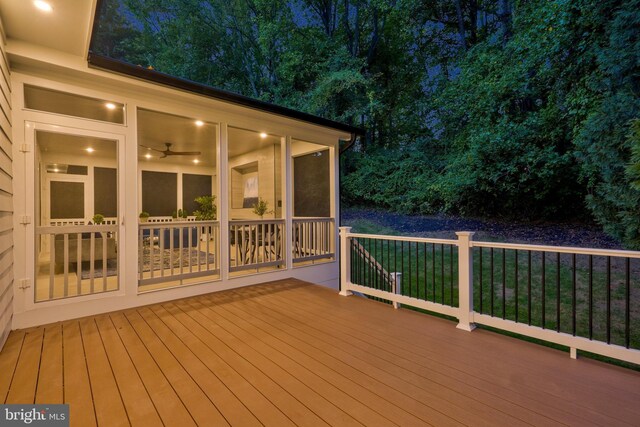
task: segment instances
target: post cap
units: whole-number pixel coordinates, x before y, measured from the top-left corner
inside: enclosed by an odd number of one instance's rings
[[[465,237],[472,238],[472,237],[475,233],[476,232],[468,231],[461,231],[459,232],[455,232],[455,234],[459,237]]]

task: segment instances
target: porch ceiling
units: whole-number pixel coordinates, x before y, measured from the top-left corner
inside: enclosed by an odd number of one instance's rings
[[[46,0],[54,9],[50,12],[42,12],[35,7],[32,0],[0,0],[0,13],[7,38],[47,47],[75,55],[85,57],[88,50],[88,42],[90,34],[90,26],[93,21],[95,0]]]
[[[453,322],[355,297],[343,298],[334,291],[291,279],[284,281],[232,290],[35,328],[12,332],[0,357],[0,403],[70,403],[73,425],[119,424],[214,425],[474,425],[478,426],[561,425],[635,425],[640,417],[640,373],[589,360],[573,360],[562,352],[482,330],[470,333],[457,329]]]

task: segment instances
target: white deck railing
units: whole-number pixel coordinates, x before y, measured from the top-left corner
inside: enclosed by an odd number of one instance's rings
[[[285,220],[276,219],[274,220],[235,220],[229,221],[229,271],[234,272],[254,269],[258,272],[260,268],[272,267],[280,268],[285,265],[284,250],[285,235],[284,230]]]
[[[98,293],[117,289],[117,237],[118,225],[65,225],[63,226],[54,226],[36,227],[36,238],[42,247],[38,262],[44,264],[36,278],[36,300],[39,301]]]
[[[325,217],[299,217],[293,219],[292,223],[293,247],[293,263],[299,263],[325,259],[333,259],[335,255],[334,242],[334,219]]]
[[[219,275],[219,221],[178,221],[173,222],[144,223],[139,225],[138,234],[138,279],[139,285],[145,285],[178,281],[192,278]]]
[[[458,328],[471,331],[479,324],[569,347],[571,357],[576,358],[578,349],[640,365],[640,299],[640,252],[472,241],[472,232],[458,232],[455,240],[387,236],[352,233],[350,227],[340,227],[341,268],[340,293],[345,296],[355,292],[392,302],[396,307],[402,304],[458,318]]]

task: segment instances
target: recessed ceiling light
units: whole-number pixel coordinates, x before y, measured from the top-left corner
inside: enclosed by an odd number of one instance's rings
[[[92,148],[90,147],[85,150],[89,153],[95,152],[93,151],[96,151]]]
[[[260,132],[260,136],[263,140],[264,139],[268,136],[267,133],[263,132],[261,134]]]
[[[198,159],[194,159],[193,162],[194,164],[198,164],[199,162],[199,160]]]
[[[58,173],[59,171],[60,170],[56,168],[52,170],[54,171],[52,172]]]
[[[52,12],[53,8],[50,4],[42,0],[36,0],[33,2],[36,8],[44,12]]]
[[[196,120],[195,122],[196,126],[200,126],[199,127],[204,125],[204,122],[200,120]]]
[[[115,110],[116,109],[116,105],[112,103],[111,104],[110,102],[105,104],[105,107],[111,110]]]
[[[149,155],[148,152],[145,156],[145,158],[150,159],[152,157],[150,153]]]

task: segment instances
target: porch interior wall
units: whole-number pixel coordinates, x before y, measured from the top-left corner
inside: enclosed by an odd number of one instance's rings
[[[259,196],[268,203],[269,210],[274,210],[275,214],[266,214],[265,219],[274,217],[277,213],[276,208],[278,204],[278,200],[281,200],[282,195],[276,195],[276,188],[280,187],[276,181],[277,177],[276,170],[275,156],[273,147],[265,147],[265,148],[231,158],[229,160],[229,170],[249,164],[257,162],[258,166],[258,190]],[[253,212],[253,208],[233,208],[233,200],[242,199],[242,186],[234,186],[230,178],[231,186],[231,205],[229,211],[229,219],[259,219]]]
[[[11,84],[9,65],[5,49],[5,39],[1,19],[0,22],[0,163],[0,350],[4,344],[11,330],[13,311],[14,282],[13,273],[13,212],[12,159]]]

